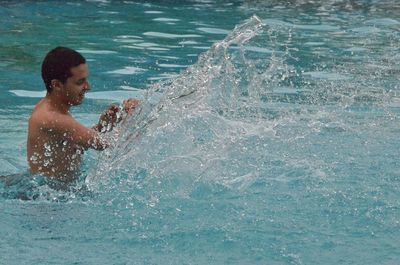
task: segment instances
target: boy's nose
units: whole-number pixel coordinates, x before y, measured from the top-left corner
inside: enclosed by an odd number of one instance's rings
[[[89,82],[86,82],[84,86],[84,90],[88,91],[89,90],[91,89],[91,84],[90,86]]]

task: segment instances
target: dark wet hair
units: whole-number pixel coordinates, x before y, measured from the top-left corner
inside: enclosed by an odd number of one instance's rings
[[[86,62],[85,58],[78,52],[69,48],[63,47],[56,47],[47,54],[43,61],[42,66],[42,78],[45,84],[46,88],[49,93],[52,91],[51,82],[53,79],[57,79],[63,83],[65,83],[68,78],[72,76],[70,69]]]

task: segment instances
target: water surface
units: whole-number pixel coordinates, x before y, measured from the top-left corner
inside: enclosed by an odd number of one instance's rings
[[[326,1],[322,4],[294,0],[286,5],[278,1],[233,1],[137,2],[133,1],[39,2],[1,2],[0,87],[0,173],[7,175],[26,172],[25,148],[27,121],[32,109],[44,92],[40,77],[40,64],[47,51],[59,44],[77,49],[88,59],[91,75],[92,90],[82,105],[73,109],[73,115],[88,127],[96,123],[100,112],[110,104],[128,97],[136,97],[142,100],[141,110],[120,127],[118,135],[109,135],[115,142],[115,147],[101,153],[91,151],[86,154],[81,180],[68,191],[55,191],[39,176],[14,177],[9,186],[1,185],[0,262],[7,264],[294,264],[396,264],[399,258],[400,198],[399,142],[400,6],[394,1]]]

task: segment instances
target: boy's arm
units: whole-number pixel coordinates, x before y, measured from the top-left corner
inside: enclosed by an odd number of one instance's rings
[[[63,135],[68,139],[74,143],[86,149],[91,148],[98,150],[104,150],[108,145],[107,143],[96,130],[86,127],[75,120],[72,116],[65,114],[61,114],[53,113],[51,119],[47,122],[44,120],[45,127],[50,130],[54,130]]]
[[[121,121],[121,117],[118,106],[112,105],[106,112],[101,115],[99,124],[92,128],[88,128],[78,122],[69,114],[61,114],[53,112],[41,117],[41,122],[42,128],[50,132],[54,131],[63,136],[68,140],[72,141],[72,143],[76,144],[86,149],[91,148],[98,150],[103,150],[108,147],[109,144],[101,137],[101,132],[106,132],[111,130],[117,123]],[[139,101],[131,99],[124,102],[124,111],[131,114],[138,105]]]

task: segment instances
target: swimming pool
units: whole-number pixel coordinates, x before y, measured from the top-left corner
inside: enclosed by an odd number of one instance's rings
[[[39,70],[42,58],[53,47],[63,45],[79,50],[89,61],[92,89],[82,105],[73,109],[74,116],[88,126],[97,122],[99,113],[112,103],[128,97],[139,97],[143,103],[139,114],[121,126],[113,148],[102,153],[90,152],[86,154],[81,181],[69,191],[56,191],[45,185],[40,177],[22,177],[7,186],[0,184],[0,264],[376,264],[397,264],[399,258],[400,198],[399,142],[400,6],[396,1],[326,1],[322,4],[294,1],[286,5],[276,1],[199,1],[143,2],[127,1],[41,2],[1,2],[0,87],[0,176],[26,172],[25,148],[27,121],[32,109],[44,92]]]

